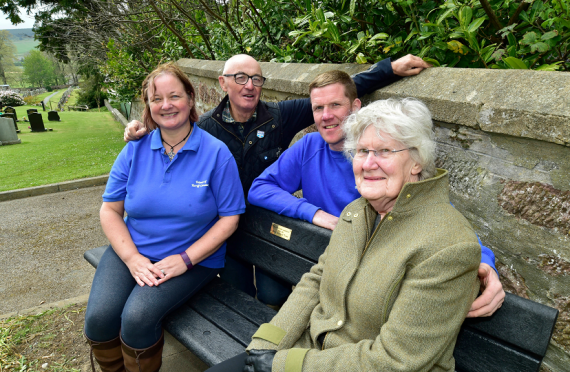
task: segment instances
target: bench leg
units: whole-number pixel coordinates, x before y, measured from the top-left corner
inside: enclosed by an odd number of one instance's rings
[[[159,340],[153,345],[145,349],[134,349],[125,344],[121,338],[121,341],[125,368],[127,372],[158,372],[162,363],[162,356],[164,341],[164,330]]]
[[[96,372],[93,360],[94,355],[101,369],[102,372],[120,372],[125,371],[122,351],[120,337],[118,337],[110,341],[104,342],[96,342],[91,340],[85,335],[86,338],[90,346],[90,357],[92,372]]]

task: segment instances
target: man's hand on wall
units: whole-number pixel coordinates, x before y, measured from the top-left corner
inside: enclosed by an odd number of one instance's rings
[[[409,54],[391,63],[394,74],[400,76],[410,76],[419,74],[423,70],[432,66],[418,57]]]
[[[322,227],[323,227],[333,231],[336,226],[339,218],[323,211],[319,209],[315,214],[312,221],[313,224]]]
[[[147,134],[148,134],[146,129],[143,124],[139,121],[138,120],[134,120],[129,123],[125,129],[124,134],[124,141],[127,142],[139,139]]]
[[[467,317],[476,317],[491,316],[496,310],[500,308],[505,298],[505,294],[498,276],[494,269],[482,262],[479,267],[478,274],[481,284],[482,294],[473,303],[470,310],[467,315]]]

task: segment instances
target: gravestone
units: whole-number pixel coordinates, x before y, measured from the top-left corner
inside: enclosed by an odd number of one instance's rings
[[[18,137],[15,129],[13,123],[13,119],[11,118],[0,117],[0,142],[2,145],[17,144],[21,144],[21,140]]]
[[[31,108],[33,109],[28,109],[27,112],[28,117],[31,113],[37,113],[38,111],[37,109]]]
[[[8,106],[4,109],[4,113],[10,113],[14,114],[15,121],[19,120],[18,119],[17,116],[16,111],[13,107],[9,106]]]
[[[41,103],[44,113],[46,111],[45,102],[43,101],[41,101]]]
[[[61,121],[61,120],[57,111],[49,111],[48,114],[48,121]]]
[[[42,115],[39,113],[32,113],[29,115],[29,119],[32,133],[33,132],[44,132],[48,130],[52,130],[51,128],[47,129],[45,127],[43,121]]]
[[[20,133],[20,131],[18,127],[16,122],[15,115],[14,113],[5,113],[1,116],[4,118],[8,118],[12,120],[13,121],[13,125],[17,133]]]

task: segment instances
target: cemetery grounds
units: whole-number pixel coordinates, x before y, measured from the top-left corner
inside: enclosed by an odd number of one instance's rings
[[[0,167],[2,175],[0,179],[0,191],[4,191],[36,186],[107,174],[120,150],[125,146],[122,137],[123,126],[119,123],[115,122],[111,114],[105,109],[86,112],[65,111],[59,112],[60,122],[47,120],[47,111],[43,112],[41,106],[18,106],[16,110],[19,122],[21,144],[0,146]],[[39,314],[19,315],[0,320],[0,371],[49,371],[74,372],[90,370],[89,350],[82,333],[86,303],[81,303],[44,311]],[[36,108],[42,115],[45,127],[54,129],[48,132],[33,133],[28,129],[29,123],[21,120],[27,115],[28,108]],[[63,91],[49,100],[57,104]],[[47,93],[40,100],[51,94]]]

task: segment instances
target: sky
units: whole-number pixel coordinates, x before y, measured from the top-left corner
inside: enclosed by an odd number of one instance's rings
[[[33,14],[27,15],[24,9],[20,9],[20,16],[25,22],[17,25],[13,25],[6,17],[5,13],[0,12],[0,30],[11,29],[23,29],[32,28],[34,24],[34,18]]]

